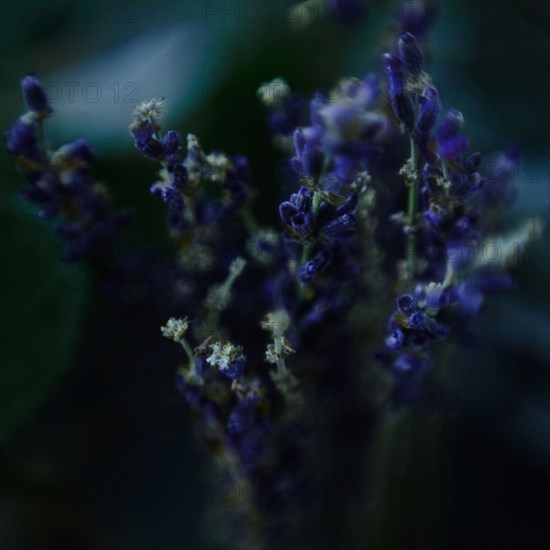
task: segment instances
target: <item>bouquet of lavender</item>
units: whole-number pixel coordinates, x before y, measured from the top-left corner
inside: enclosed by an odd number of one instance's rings
[[[104,288],[115,296],[130,295],[166,319],[160,334],[182,347],[181,364],[175,367],[175,385],[195,418],[198,435],[209,458],[209,473],[222,495],[210,513],[220,538],[232,548],[248,549],[360,547],[356,536],[375,473],[366,469],[379,426],[400,409],[423,405],[446,406],[436,374],[444,372],[451,346],[472,340],[472,321],[480,314],[490,293],[513,289],[514,280],[509,271],[540,231],[540,221],[529,220],[512,235],[501,235],[498,225],[517,193],[510,180],[519,157],[515,149],[484,157],[471,149],[461,112],[441,106],[437,85],[426,70],[422,49],[415,35],[405,31],[384,58],[385,74],[343,79],[329,92],[318,91],[310,101],[292,91],[282,77],[259,86],[258,97],[266,106],[274,145],[284,154],[285,195],[277,206],[280,224],[269,228],[254,216],[254,198],[261,190],[260,177],[251,173],[245,156],[204,151],[197,136],[162,128],[164,101],[148,100],[137,107],[129,130],[140,153],[158,165],[158,177],[149,190],[167,205],[167,229],[173,243],[173,257],[157,258],[125,249],[120,233],[132,219],[130,211],[112,211],[106,191],[92,176],[93,153],[81,139],[52,151],[46,143],[43,125],[53,112],[38,78],[28,74],[21,83],[27,110],[7,133],[7,150],[16,157],[27,182],[23,198],[40,206],[39,216],[56,219],[65,261],[87,260],[93,265]]]

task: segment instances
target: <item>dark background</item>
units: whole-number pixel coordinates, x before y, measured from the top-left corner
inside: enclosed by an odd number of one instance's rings
[[[194,443],[190,414],[171,384],[179,356],[159,335],[159,322],[138,311],[130,319],[95,291],[83,266],[62,266],[58,261],[59,250],[47,223],[40,222],[15,194],[22,181],[2,149],[0,190],[1,242],[0,369],[0,549],[172,550],[208,548],[204,535],[213,528],[204,515],[205,502],[220,495],[209,485],[200,448]],[[350,27],[330,16],[296,32],[285,20],[287,2],[2,2],[1,7],[1,131],[5,131],[22,110],[18,80],[28,71],[36,71],[56,96],[56,116],[48,126],[48,139],[57,145],[82,136],[90,140],[98,154],[96,178],[109,184],[116,205],[134,205],[140,217],[129,238],[133,242],[157,242],[167,247],[163,206],[147,193],[156,168],[134,152],[127,128],[135,99],[165,96],[170,108],[166,126],[197,134],[207,150],[217,149],[249,156],[261,196],[257,209],[264,221],[276,223],[277,157],[265,127],[264,111],[253,95],[259,83],[280,75],[302,94],[333,86],[340,76],[380,71],[380,54],[392,38],[391,13],[397,3],[371,2],[367,20]],[[549,322],[549,229],[518,272],[519,290],[492,300],[481,324],[482,345],[459,353],[444,369],[458,397],[452,412],[421,411],[402,421],[409,443],[396,454],[385,500],[365,523],[371,548],[442,548],[537,549],[549,541],[546,506],[550,457]],[[510,228],[532,213],[547,218],[550,207],[550,70],[550,3],[543,1],[456,2],[443,2],[431,36],[430,69],[445,104],[463,110],[474,147],[484,153],[518,142],[524,151],[524,163],[514,178],[521,195],[508,220]]]

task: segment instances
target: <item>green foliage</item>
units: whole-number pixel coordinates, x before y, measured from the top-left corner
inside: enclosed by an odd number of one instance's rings
[[[0,247],[2,251],[2,310],[0,328],[0,439],[4,439],[39,406],[54,389],[69,366],[79,335],[78,327],[86,296],[87,282],[83,272],[71,266],[59,266],[59,250],[52,238],[50,224],[35,222],[29,213],[23,211],[13,199],[2,207],[2,231],[0,235]]]

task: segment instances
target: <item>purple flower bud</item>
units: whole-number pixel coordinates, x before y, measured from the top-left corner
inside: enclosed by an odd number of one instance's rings
[[[236,155],[232,158],[232,162],[234,167],[232,171],[235,177],[244,181],[247,182],[251,179],[251,173],[250,168],[247,157],[244,155]]]
[[[334,172],[337,178],[338,182],[352,183],[355,178],[357,171],[357,161],[348,156],[344,155],[336,155],[334,158]]]
[[[439,144],[439,153],[440,157],[444,160],[451,160],[459,157],[468,149],[469,145],[468,139],[464,136],[455,136]]]
[[[430,133],[435,125],[441,106],[437,89],[433,86],[429,86],[419,98],[419,109],[415,129],[417,134],[423,138],[426,138]]]
[[[36,75],[34,74],[28,74],[22,79],[21,83],[24,101],[30,110],[36,113],[40,113],[44,117],[48,116],[52,111],[52,108],[48,105],[48,101],[46,96],[45,91]]]
[[[410,328],[413,330],[424,330],[427,326],[427,321],[426,317],[422,312],[416,311],[408,318]]]
[[[186,167],[180,162],[169,166],[169,170],[171,177],[172,182],[172,186],[174,189],[181,190],[186,182],[188,181],[188,173]]]
[[[290,226],[294,234],[301,239],[308,239],[312,236],[313,232],[312,217],[309,213],[305,212],[299,212],[291,218],[290,222]]]
[[[163,152],[165,156],[170,156],[176,154],[179,148],[181,143],[181,139],[179,133],[176,131],[171,130],[167,132],[162,141]]]
[[[305,175],[311,177],[318,177],[322,170],[324,157],[320,150],[318,150],[316,141],[317,141],[315,134],[307,134],[300,128],[294,132],[294,144],[297,156],[293,158],[293,166],[299,175]]]
[[[417,349],[423,349],[427,348],[430,342],[430,336],[425,332],[416,332],[410,334],[407,340],[407,344],[411,347]]]
[[[405,353],[401,353],[396,359],[393,364],[392,371],[396,374],[401,375],[406,374],[410,374],[418,370],[421,366],[421,362],[419,358],[415,355]]]
[[[436,203],[431,204],[424,214],[425,219],[429,222],[434,229],[438,230],[443,222],[445,221],[445,217],[449,213]]]
[[[296,207],[289,201],[284,201],[279,207],[279,214],[282,221],[284,225],[289,225],[291,222],[291,218],[296,215],[298,211]]]
[[[417,304],[417,300],[415,296],[409,295],[401,295],[396,300],[398,311],[406,315],[409,315],[416,311]]]
[[[439,155],[444,160],[451,160],[459,157],[469,148],[469,140],[464,136],[458,135],[464,120],[462,115],[459,111],[451,110],[447,114],[444,120],[437,131],[437,139],[439,146]]]
[[[399,328],[395,328],[386,339],[385,342],[387,347],[392,350],[396,350],[402,347],[405,341],[405,335],[403,331]]]
[[[414,125],[414,113],[413,104],[410,96],[405,89],[405,75],[402,61],[396,56],[386,53],[384,57],[389,86],[389,90],[392,106],[397,117],[404,125],[409,132]]]
[[[145,156],[153,160],[159,160],[164,154],[162,143],[157,140],[154,136],[155,130],[151,124],[143,124],[131,128],[131,132],[134,138],[135,144],[138,150]]]
[[[84,139],[79,139],[66,146],[66,153],[68,156],[88,164],[92,163],[94,159],[93,153],[89,145]]]
[[[390,94],[392,95],[403,92],[405,85],[405,72],[402,60],[398,57],[392,54],[384,54],[384,59]]]
[[[329,248],[324,248],[316,254],[312,259],[305,263],[300,272],[300,277],[303,282],[310,282],[322,272],[329,264],[332,258],[332,254]]]
[[[446,115],[438,130],[437,135],[438,141],[442,142],[453,137],[457,136],[462,127],[464,122],[464,118],[461,112],[452,108]]]
[[[211,369],[211,365],[206,361],[206,356],[202,355],[195,356],[195,372],[199,377],[204,378]]]
[[[168,227],[177,233],[182,232],[187,226],[187,221],[184,216],[184,200],[180,193],[170,192],[163,198],[169,205],[167,220]]]
[[[330,239],[334,239],[346,237],[353,235],[356,230],[356,226],[357,222],[355,216],[351,213],[347,213],[327,223],[322,230],[323,235]]]
[[[483,305],[484,301],[483,296],[478,287],[470,283],[462,283],[457,290],[457,295],[458,303],[465,312],[471,315],[478,315]]]
[[[291,93],[285,96],[283,100],[282,108],[277,110],[272,110],[269,115],[269,124],[274,133],[286,136],[291,135],[295,128],[299,125],[302,118],[302,114],[304,109],[303,100],[299,95]]]
[[[241,376],[244,372],[246,362],[246,358],[244,356],[238,357],[227,366],[228,367],[220,370],[226,377],[232,380],[237,378]]]
[[[398,45],[401,59],[403,60],[408,71],[414,76],[419,75],[423,68],[424,62],[423,54],[419,46],[415,37],[410,33],[405,33],[399,37]]]
[[[249,402],[243,402],[234,407],[231,411],[228,418],[227,425],[228,430],[231,435],[238,435],[244,432],[251,420],[251,408]]]
[[[301,187],[298,192],[291,195],[290,200],[291,204],[298,210],[304,211],[309,210],[311,203],[311,197],[312,199],[311,191],[305,187]]]
[[[6,146],[9,153],[13,155],[20,155],[30,159],[37,160],[39,156],[39,149],[37,143],[34,126],[35,125],[24,123],[20,117],[6,134]]]

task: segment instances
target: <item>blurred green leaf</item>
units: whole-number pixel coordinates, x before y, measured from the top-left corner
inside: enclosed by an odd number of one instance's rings
[[[0,235],[0,243],[3,259],[2,269],[3,285],[0,328],[0,439],[5,439],[52,391],[69,365],[79,335],[78,328],[88,286],[85,275],[77,267],[59,266],[59,248],[52,238],[49,224],[36,222],[30,215],[14,205],[13,201],[4,201],[1,214],[3,230]]]

